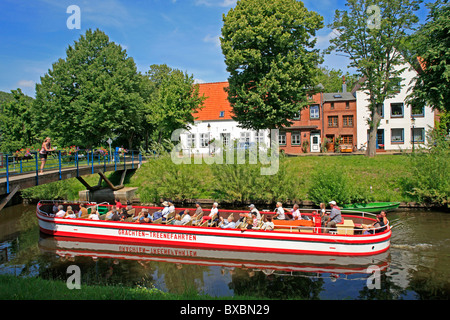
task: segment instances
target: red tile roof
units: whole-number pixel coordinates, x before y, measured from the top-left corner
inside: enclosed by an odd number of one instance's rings
[[[225,89],[228,88],[228,82],[217,82],[215,83],[205,83],[199,84],[199,95],[202,96],[204,95],[206,99],[203,102],[203,108],[194,114],[194,118],[198,121],[219,120],[230,120],[232,113],[232,108],[227,98],[228,95]],[[223,117],[220,116],[223,111]]]

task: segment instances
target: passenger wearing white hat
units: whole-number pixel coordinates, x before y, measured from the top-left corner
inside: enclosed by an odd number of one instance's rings
[[[259,211],[255,206],[256,205],[252,204],[248,207],[250,208],[250,212],[253,216],[253,224],[252,222],[253,227],[254,227],[258,226],[261,220],[261,215]]]
[[[331,210],[329,218],[326,222],[325,225],[326,227],[324,231],[326,233],[328,233],[330,228],[336,228],[336,224],[342,222],[342,218],[340,209],[337,205],[336,201],[331,201],[329,202],[331,209]]]
[[[167,201],[165,201],[161,204],[165,207],[164,208],[161,213],[162,215],[163,221],[167,219],[167,216],[170,212],[169,202]]]

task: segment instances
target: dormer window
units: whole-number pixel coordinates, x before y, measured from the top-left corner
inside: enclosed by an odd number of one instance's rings
[[[224,117],[225,113],[225,111],[220,111],[220,113],[219,117],[222,118]]]

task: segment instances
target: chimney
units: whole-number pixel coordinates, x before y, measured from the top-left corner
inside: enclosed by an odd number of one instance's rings
[[[345,76],[343,76],[342,93],[343,91],[343,93],[347,92],[347,87],[345,79]]]

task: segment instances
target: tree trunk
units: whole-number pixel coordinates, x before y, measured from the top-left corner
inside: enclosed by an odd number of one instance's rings
[[[377,107],[374,108],[372,112],[371,120],[369,123],[369,140],[367,146],[367,150],[366,155],[369,157],[374,157],[376,154],[376,152],[377,130],[381,119],[381,114],[382,104],[378,104]]]

